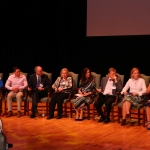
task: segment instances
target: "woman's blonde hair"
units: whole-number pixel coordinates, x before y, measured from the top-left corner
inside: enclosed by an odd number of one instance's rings
[[[60,72],[60,76],[62,76],[62,71],[66,71],[67,75],[67,78],[69,76],[69,72],[67,68],[63,68]]]
[[[140,74],[139,69],[137,68],[132,68],[130,75],[131,78],[133,78],[133,74],[132,76],[133,72],[137,70],[139,72],[139,76]]]

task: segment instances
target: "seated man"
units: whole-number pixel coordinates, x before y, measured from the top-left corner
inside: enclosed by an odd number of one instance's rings
[[[35,70],[35,74],[30,75],[29,80],[28,92],[29,91],[31,91],[32,105],[32,113],[30,117],[31,118],[35,118],[36,116],[37,108],[37,104],[40,99],[44,97],[47,97],[48,95],[48,89],[49,89],[51,85],[50,86],[50,81],[47,75],[43,74],[43,71],[41,67],[40,66],[36,66],[34,70]]]
[[[17,117],[21,117],[21,106],[23,94],[23,91],[28,85],[26,77],[22,74],[20,72],[20,68],[18,67],[14,67],[13,70],[13,74],[9,76],[6,82],[5,86],[9,91],[10,89],[10,91],[7,96],[8,112],[7,116],[5,117],[11,117],[12,115],[12,99],[16,97],[17,101],[17,105],[18,109],[17,107],[18,110]]]
[[[114,68],[110,68],[108,74],[108,76],[102,78],[100,86],[100,89],[98,90],[99,94],[100,92],[98,100],[94,103],[94,105],[98,113],[101,117],[99,121],[97,122],[101,122],[108,123],[110,122],[110,114],[112,106],[112,103],[114,103],[116,99],[116,92],[120,92],[122,89],[122,84],[121,79],[119,79],[116,75],[116,70]],[[101,107],[105,103],[106,107],[106,117],[104,114]]]

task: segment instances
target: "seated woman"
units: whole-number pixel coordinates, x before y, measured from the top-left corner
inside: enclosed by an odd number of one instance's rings
[[[131,71],[131,77],[127,82],[121,93],[124,94],[124,97],[122,101],[123,105],[122,108],[123,118],[121,124],[121,125],[125,125],[126,123],[126,116],[127,118],[129,117],[130,109],[131,105],[134,105],[136,107],[140,102],[141,104],[142,99],[141,98],[142,94],[146,93],[146,85],[144,79],[140,78],[140,76],[139,69],[137,68],[133,68]],[[130,89],[130,90],[128,94],[127,90]]]
[[[77,120],[82,121],[83,119],[83,110],[86,109],[86,108],[90,101],[90,97],[92,93],[93,95],[93,91],[95,88],[95,83],[93,79],[93,75],[92,77],[91,72],[89,68],[84,68],[81,75],[81,80],[80,78],[78,93],[80,94],[77,94],[76,103],[75,101],[74,105],[76,112],[76,119],[74,120],[79,121]]]
[[[62,108],[63,100],[68,98],[70,93],[72,89],[72,77],[69,76],[69,73],[67,68],[63,68],[60,73],[60,77],[57,78],[55,82],[52,86],[52,87],[55,91],[53,95],[52,96],[49,109],[49,117],[48,115],[47,119],[51,119],[54,118],[54,114],[56,102],[57,104],[58,112],[57,119],[60,119],[62,114]]]

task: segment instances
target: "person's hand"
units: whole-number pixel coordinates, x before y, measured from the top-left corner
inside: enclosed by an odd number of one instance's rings
[[[59,92],[64,90],[62,89],[64,88],[59,87],[58,90]]]
[[[39,90],[41,91],[45,89],[41,87],[38,87],[38,91]]]
[[[13,86],[12,91],[17,92],[19,91],[19,88],[18,87],[14,87]]]
[[[128,94],[126,93],[128,92],[123,92],[124,95]]]
[[[28,91],[31,91],[32,90],[29,86],[28,89]]]
[[[115,75],[114,78],[113,78],[116,83],[117,81],[117,77]]]
[[[14,92],[18,92],[19,90],[19,88],[15,88],[14,91]]]
[[[97,89],[97,92],[100,93],[101,91],[101,89]]]
[[[134,95],[132,96],[137,96],[139,94],[135,92],[131,93]]]

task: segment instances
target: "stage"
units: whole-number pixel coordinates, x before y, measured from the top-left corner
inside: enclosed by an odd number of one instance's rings
[[[84,150],[82,149],[91,150],[108,150],[106,149],[113,150],[146,150],[150,149],[150,143],[149,141],[150,131],[147,130],[146,127],[140,126],[137,125],[137,121],[132,127],[129,122],[126,126],[121,126],[115,119],[115,122],[106,124],[102,123],[98,123],[97,120],[89,120],[85,119],[82,121],[77,121],[73,118],[69,118],[69,115],[67,118],[63,118],[59,120],[55,118],[47,121],[46,117],[39,116],[34,119],[30,119],[28,115],[18,118],[14,115],[13,117],[7,118],[1,116],[3,123],[3,131],[7,138],[8,142],[14,144],[12,150],[71,150]]]

